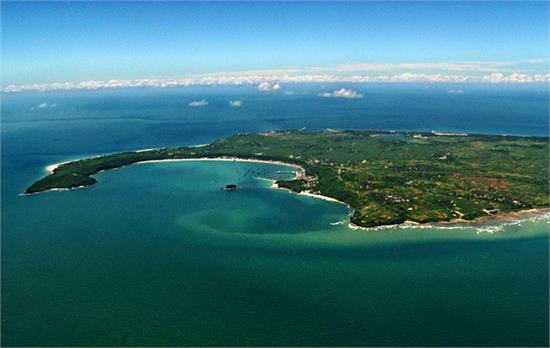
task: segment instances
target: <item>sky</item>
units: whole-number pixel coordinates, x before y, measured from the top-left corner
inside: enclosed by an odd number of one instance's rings
[[[204,2],[200,3],[178,2],[1,2],[2,90],[93,88],[133,86],[163,86],[197,84],[268,83],[267,89],[276,89],[277,83],[304,82],[406,82],[410,81],[515,83],[549,81],[549,2],[352,2],[342,3]]]

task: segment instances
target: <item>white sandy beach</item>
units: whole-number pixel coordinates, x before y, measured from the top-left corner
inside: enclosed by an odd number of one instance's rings
[[[309,191],[303,191],[298,194],[302,195],[315,198],[320,199],[327,201],[336,203],[343,204],[349,207],[349,204],[343,202],[331,197],[325,196],[318,194],[312,193]]]
[[[80,160],[81,159],[71,159],[73,160],[69,160],[49,165],[45,167],[45,170],[51,173],[53,173],[54,170],[64,164]],[[85,159],[89,159],[104,156],[102,155],[96,155],[88,157]]]
[[[264,178],[258,178],[258,179],[271,181],[272,183],[272,188],[276,188],[279,189],[284,190],[291,193],[300,195],[314,198],[336,203],[342,204],[347,206],[350,207],[348,203],[343,202],[331,197],[325,196],[318,194],[312,193],[309,191],[296,192],[286,188],[279,187],[276,182],[276,180]]]
[[[305,170],[301,166],[293,164],[283,162],[279,161],[261,160],[257,159],[248,159],[232,157],[216,157],[212,158],[205,157],[197,158],[174,159],[154,160],[140,161],[133,164],[152,163],[166,162],[189,161],[230,161],[246,162],[255,163],[274,164],[294,168],[300,170]]]
[[[64,161],[66,162],[61,162],[49,165],[44,168],[48,171],[48,172],[53,173],[54,170],[60,166],[67,163],[72,162],[70,161]]]

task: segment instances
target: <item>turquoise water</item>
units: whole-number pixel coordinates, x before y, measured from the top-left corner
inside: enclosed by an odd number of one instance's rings
[[[349,210],[346,206],[270,188],[270,182],[257,179],[289,175],[286,167],[256,163],[197,161],[140,164],[97,175],[98,184],[84,189],[27,196],[18,195],[31,181],[45,174],[44,165],[96,153],[180,143],[199,143],[213,140],[219,133],[240,131],[241,123],[211,111],[208,117],[219,121],[203,125],[186,112],[172,130],[139,107],[128,107],[127,115],[147,114],[148,120],[105,118],[91,122],[84,119],[87,112],[109,114],[104,103],[83,97],[69,100],[75,107],[68,112],[62,104],[42,115],[41,121],[22,121],[26,116],[11,109],[11,121],[2,125],[2,342],[3,346],[194,346],[233,345],[279,346],[548,346],[548,230],[550,223],[547,217],[506,225],[455,228],[388,228],[373,230],[351,230],[344,224]],[[222,189],[229,182],[242,188],[229,192]],[[186,125],[191,129],[186,138],[177,132]],[[540,112],[534,112],[524,119],[542,119]],[[310,122],[329,126],[321,116]],[[61,122],[70,112],[77,120]],[[281,113],[280,118],[293,119],[291,114]],[[163,98],[148,97],[161,105]],[[488,127],[488,119],[475,127]],[[21,99],[32,105],[37,99]],[[114,140],[106,135],[121,134]]]

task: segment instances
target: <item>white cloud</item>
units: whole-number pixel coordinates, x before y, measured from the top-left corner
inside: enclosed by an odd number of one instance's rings
[[[319,94],[319,96],[324,97],[346,98],[362,98],[363,96],[364,95],[353,90],[344,88],[341,88],[341,89],[333,91],[334,92],[324,92]]]
[[[475,78],[471,76],[463,75],[432,74],[410,73],[402,73],[402,74],[390,76],[377,76],[374,81],[379,82],[438,82],[455,83],[474,82]]]
[[[229,103],[230,106],[233,107],[238,107],[242,106],[242,101],[240,100],[230,100]]]
[[[276,91],[282,88],[279,82],[274,82],[264,81],[260,83],[259,83],[257,87],[258,90],[263,91]]]
[[[200,107],[208,105],[208,101],[203,99],[204,100],[193,101],[188,104],[189,107]]]
[[[464,90],[462,89],[449,89],[447,92],[447,93],[452,94],[463,94],[464,92]]]

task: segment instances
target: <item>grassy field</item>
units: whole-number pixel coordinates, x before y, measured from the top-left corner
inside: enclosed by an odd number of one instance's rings
[[[549,206],[549,143],[547,138],[535,138],[480,135],[437,135],[429,133],[347,131],[308,132],[289,131],[237,135],[222,139],[203,147],[186,147],[122,153],[80,160],[61,165],[50,175],[37,181],[27,189],[25,193],[33,193],[55,188],[71,188],[90,185],[97,181],[90,176],[100,171],[119,167],[146,160],[229,156],[244,158],[281,161],[302,166],[306,171],[306,176],[297,180],[278,182],[279,186],[298,191],[306,190],[334,198],[347,203],[354,209],[350,219],[355,224],[368,227],[414,221],[421,223],[452,220],[458,218],[469,220],[499,213]]]

